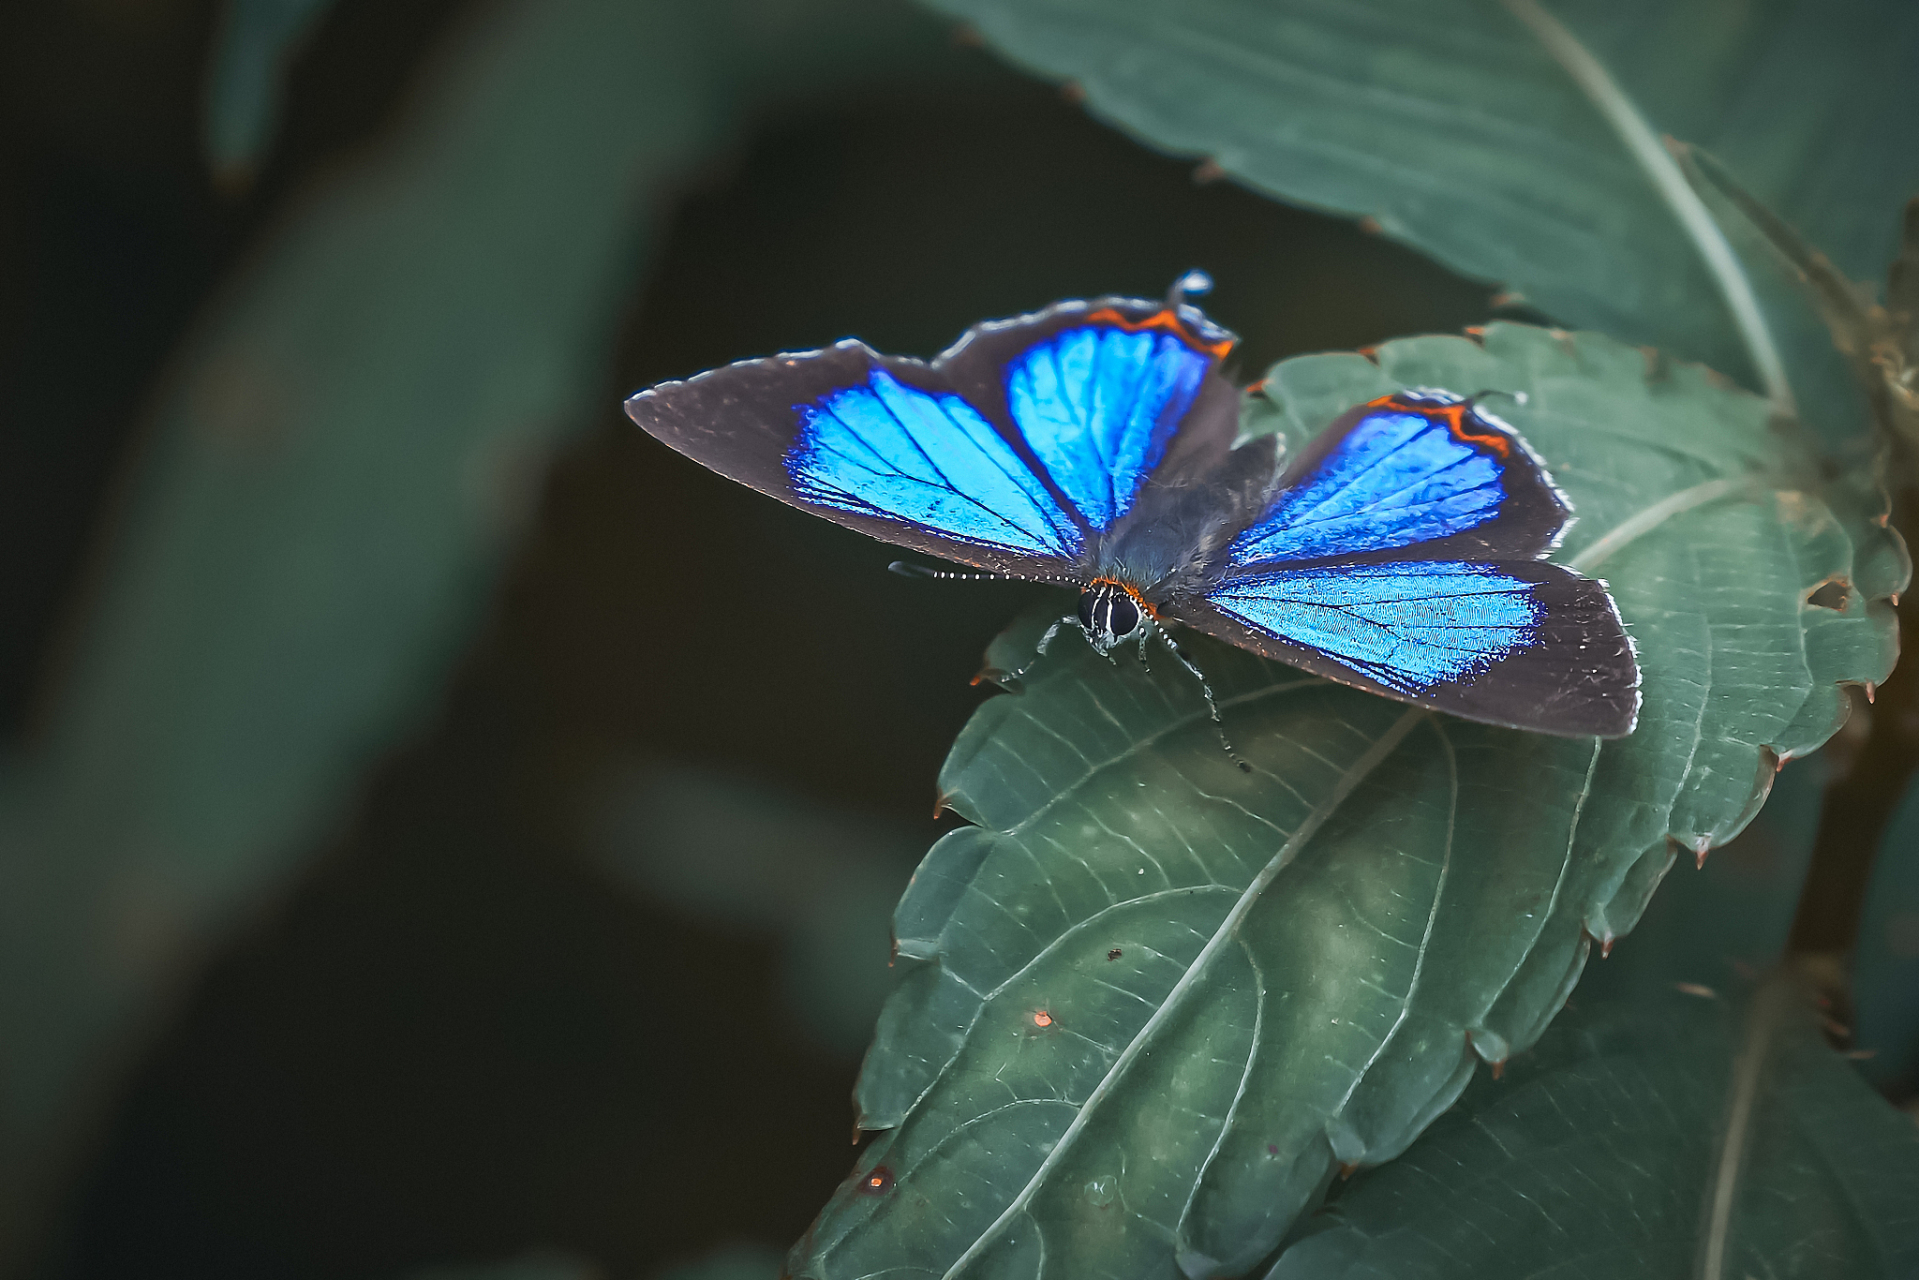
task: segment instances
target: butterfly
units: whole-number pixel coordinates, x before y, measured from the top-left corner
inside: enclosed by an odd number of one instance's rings
[[[1632,732],[1641,698],[1635,651],[1605,584],[1545,560],[1571,520],[1571,506],[1520,434],[1472,399],[1438,388],[1408,388],[1351,408],[1288,460],[1270,435],[1236,445],[1241,394],[1221,370],[1237,340],[1186,299],[1211,283],[1192,272],[1161,302],[1116,297],[1060,302],[1033,314],[976,325],[933,362],[882,355],[853,339],[820,350],[746,361],[635,393],[625,407],[639,427],[707,467],[795,506],[893,544],[1006,577],[1062,582],[1081,588],[1078,610],[1046,635],[1074,622],[1097,652],[1156,635],[1197,676],[1218,720],[1209,684],[1166,629],[1175,622],[1334,681],[1481,722],[1560,735],[1617,737]]]

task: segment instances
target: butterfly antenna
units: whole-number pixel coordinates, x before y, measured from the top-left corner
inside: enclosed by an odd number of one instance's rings
[[[1208,708],[1222,747],[1242,772],[1251,773],[1253,768],[1235,750],[1224,732],[1223,721],[1210,683],[1201,670],[1189,659],[1164,626],[1154,624],[1154,631],[1184,668],[1196,678]]]
[[[1063,585],[1077,585],[1077,579],[1055,576],[1009,574],[990,572],[961,572],[938,570],[925,566],[902,561],[893,561],[888,566],[889,571],[903,577],[920,580],[995,581],[1021,581]]]

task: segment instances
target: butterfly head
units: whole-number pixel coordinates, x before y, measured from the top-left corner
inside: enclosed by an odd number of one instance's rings
[[[1079,601],[1078,616],[1087,640],[1097,652],[1104,654],[1120,643],[1137,637],[1153,616],[1152,608],[1136,590],[1115,580],[1098,579],[1084,589]]]

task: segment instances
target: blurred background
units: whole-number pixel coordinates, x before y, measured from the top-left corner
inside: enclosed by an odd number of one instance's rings
[[[926,13],[884,0],[226,0],[27,0],[0,11],[0,915],[0,1274],[57,1277],[378,1277],[519,1260],[500,1276],[764,1276],[851,1165],[849,1092],[887,981],[889,909],[932,839],[934,780],[945,748],[983,694],[968,685],[986,643],[1033,589],[907,581],[883,572],[893,552],[714,477],[637,433],[619,411],[633,389],[742,358],[859,336],[885,351],[931,356],[973,322],[1102,292],[1156,295],[1194,265],[1219,281],[1208,309],[1243,336],[1242,377],[1283,356],[1528,314],[1349,223],[1279,206],[1134,144]],[[1708,868],[1784,923],[1816,818],[1820,764],[1789,768],[1765,824]],[[1641,932],[1717,981],[1740,960],[1737,929],[1704,941],[1669,888]]]

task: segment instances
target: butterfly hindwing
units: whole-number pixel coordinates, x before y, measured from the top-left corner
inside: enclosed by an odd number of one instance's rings
[[[1604,584],[1548,562],[1401,559],[1268,568],[1227,578],[1181,618],[1223,639],[1333,679],[1480,721],[1570,736],[1619,736],[1631,731],[1640,701],[1634,652]]]

